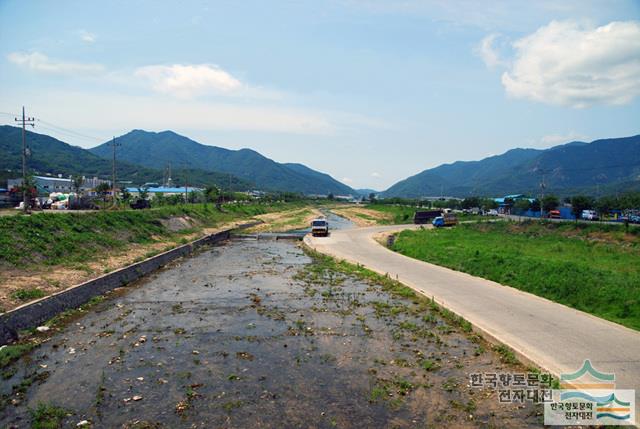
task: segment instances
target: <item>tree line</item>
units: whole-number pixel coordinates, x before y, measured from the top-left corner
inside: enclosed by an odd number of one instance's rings
[[[540,211],[541,206],[545,212],[558,209],[563,203],[570,204],[579,214],[584,210],[595,210],[601,213],[608,213],[614,210],[626,211],[633,210],[640,210],[640,192],[628,192],[616,195],[609,195],[598,198],[586,195],[578,195],[562,198],[555,195],[548,195],[541,199],[537,198],[531,199],[505,199],[504,203],[514,209],[521,211]],[[461,199],[441,199],[435,200],[400,198],[390,198],[380,199],[370,196],[368,201],[375,204],[408,205],[417,207],[434,208],[469,209],[478,208],[482,210],[498,209],[499,205],[493,198],[477,196],[472,196]]]

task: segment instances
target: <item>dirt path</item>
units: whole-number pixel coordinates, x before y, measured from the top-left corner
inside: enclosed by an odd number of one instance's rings
[[[307,228],[313,219],[323,215],[317,208],[305,207],[307,208],[283,212],[272,213],[256,216],[256,218],[263,221],[264,223],[245,231],[249,233],[266,232],[282,232]]]
[[[379,212],[379,211],[369,209],[362,207],[349,207],[347,208],[338,208],[332,209],[333,212],[340,216],[347,218],[359,226],[371,226],[378,225],[382,221],[390,221],[394,219],[391,214]]]
[[[157,428],[190,427],[343,427],[538,427],[538,408],[530,404],[499,404],[495,392],[469,387],[469,373],[524,370],[501,363],[499,356],[424,305],[386,291],[382,287],[312,262],[298,247],[290,243],[260,240],[238,242],[210,250],[176,264],[98,305],[65,328],[54,329],[50,338],[22,359],[2,369],[6,379],[0,386],[4,405],[0,425],[25,427],[34,422],[27,409],[44,403],[53,414],[59,413],[64,428],[88,419],[93,427]]]

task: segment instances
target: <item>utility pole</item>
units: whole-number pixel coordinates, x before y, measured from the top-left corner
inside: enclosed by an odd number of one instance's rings
[[[189,203],[188,202],[188,176],[185,170],[185,204]]]
[[[112,172],[112,207],[116,208],[115,207],[116,203],[116,147],[121,146],[121,143],[116,143],[115,137],[114,135],[111,145],[113,149]]]
[[[543,205],[545,186],[546,188],[545,181],[544,170],[541,170],[542,177],[540,187],[541,187],[541,191],[540,210],[540,217],[542,220],[543,216],[543,211],[544,213]]]
[[[23,105],[22,110],[22,119],[16,118],[15,119],[16,122],[22,122],[22,184],[23,206],[23,210],[25,214],[29,212],[29,205],[30,205],[27,201],[27,191],[26,187],[27,183],[27,157],[30,156],[30,152],[26,145],[26,125],[30,125],[34,127],[35,118],[25,116],[25,109]]]
[[[167,174],[167,168],[165,167],[163,171],[163,173],[162,186],[166,186],[167,180],[166,178]]]

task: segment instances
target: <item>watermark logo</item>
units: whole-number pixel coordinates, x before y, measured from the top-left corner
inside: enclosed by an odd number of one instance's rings
[[[496,390],[499,402],[504,403],[522,403],[526,402],[539,403],[543,403],[552,401],[552,388],[554,380],[553,376],[548,373],[529,372],[527,373],[474,373],[470,374],[470,387]]]
[[[544,424],[549,425],[635,425],[635,390],[627,389],[616,389],[615,374],[606,373],[596,370],[589,360],[585,360],[581,368],[575,372],[561,375],[560,380],[560,389],[553,389],[552,400],[545,403]]]
[[[560,381],[560,385],[561,389],[615,389],[615,375],[597,371],[592,365],[589,359],[588,359],[583,362],[582,366],[577,372],[566,374],[561,374]]]

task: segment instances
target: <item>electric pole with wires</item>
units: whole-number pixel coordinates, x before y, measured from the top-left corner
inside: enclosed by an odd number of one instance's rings
[[[544,172],[542,172],[542,177],[540,186],[541,190],[541,206],[540,204],[541,212],[541,218],[543,217],[544,209],[544,194],[546,186]]]
[[[185,171],[185,198],[184,202],[186,205],[189,201],[188,200],[188,174],[186,169]]]
[[[25,109],[23,105],[22,110],[22,119],[16,118],[15,119],[16,122],[22,122],[22,186],[23,206],[23,210],[26,215],[29,211],[30,202],[27,202],[27,157],[30,156],[30,150],[26,144],[26,125],[30,125],[34,127],[35,118],[25,116]]]
[[[534,170],[541,174],[540,189],[540,194],[541,192],[540,199],[540,219],[542,219],[544,215],[544,201],[546,185],[545,180],[545,174],[551,171],[551,170],[547,171],[543,169],[539,168],[535,170]]]
[[[116,204],[116,148],[121,145],[121,143],[117,143],[114,135],[111,145],[113,149],[112,172],[112,207],[115,208]]]

